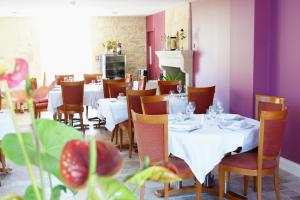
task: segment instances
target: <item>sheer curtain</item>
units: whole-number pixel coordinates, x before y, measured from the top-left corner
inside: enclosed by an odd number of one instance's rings
[[[91,17],[73,16],[62,16],[52,17],[48,17],[42,17],[39,19],[40,39],[41,68],[47,75],[47,81],[48,83],[54,80],[54,74],[75,74],[75,80],[82,80],[84,73],[92,73],[92,58],[91,35]]]

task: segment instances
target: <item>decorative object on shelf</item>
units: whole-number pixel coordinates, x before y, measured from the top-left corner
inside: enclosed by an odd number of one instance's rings
[[[170,37],[170,50],[172,51],[177,50],[177,37]]]
[[[121,55],[122,53],[122,44],[119,42],[117,45],[116,51],[118,55]]]
[[[186,37],[184,30],[185,29],[181,29],[179,34],[179,38],[181,42],[181,50],[185,49],[183,47],[183,41]]]
[[[166,37],[166,49],[167,51],[171,50],[171,39],[169,35]]]
[[[117,52],[117,48],[119,43],[115,40],[105,40],[107,41],[103,42],[103,47],[107,48],[106,49],[106,53],[108,54],[111,54]]]
[[[121,55],[113,54],[114,55],[108,54],[104,54],[106,55],[102,55],[101,60],[101,71],[104,77],[109,79],[113,79],[124,78],[125,76],[126,61],[126,57],[125,55]]]

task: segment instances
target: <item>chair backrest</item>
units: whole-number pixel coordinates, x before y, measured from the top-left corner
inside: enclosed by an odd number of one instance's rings
[[[280,111],[284,110],[285,106],[285,99],[281,97],[272,96],[262,95],[256,95],[255,106],[255,118],[256,120],[260,120],[260,115],[261,111]]]
[[[101,73],[98,73],[94,74],[84,74],[83,77],[84,75],[84,80],[85,84],[89,84],[90,83],[94,80],[96,83],[97,81],[97,77],[98,77],[102,78],[102,74]]]
[[[157,115],[168,114],[168,95],[160,95],[158,96],[147,96],[141,97],[142,108],[143,114],[152,115]]]
[[[38,87],[37,80],[38,79],[34,77],[32,78],[31,79],[31,88],[32,90],[36,90]]]
[[[145,76],[140,76],[138,82],[138,90],[145,90],[147,81],[147,77]]]
[[[173,93],[178,93],[177,90],[177,85],[181,84],[181,80],[161,80],[163,81],[158,81],[158,84],[160,95],[165,94],[169,94],[169,91],[172,90],[175,92]]]
[[[128,118],[128,131],[132,132],[132,121],[131,110],[139,114],[142,114],[143,112],[142,113],[141,97],[146,96],[151,96],[156,95],[156,88],[148,90],[127,90],[126,92],[127,100]]]
[[[62,95],[63,103],[65,109],[80,108],[82,108],[83,104],[84,86],[84,81],[79,81],[75,82],[61,82]]]
[[[259,140],[258,155],[258,167],[262,167],[262,160],[278,160],[280,155],[281,148],[283,140],[285,129],[287,117],[287,109],[286,109],[282,111],[262,111],[261,113],[260,128]]]
[[[124,93],[122,94],[126,95],[126,88],[127,84],[124,82],[115,82],[113,83],[109,83],[108,85],[109,93],[109,97],[112,98],[117,98],[119,94],[120,93]]]
[[[145,156],[149,156],[151,162],[168,161],[168,115],[146,115],[138,114],[132,111],[135,135],[137,143],[140,160],[143,160]]]
[[[61,85],[61,82],[63,82],[65,78],[66,77],[70,78],[71,77],[74,81],[74,74],[70,74],[68,75],[55,75],[56,84],[59,85]]]
[[[110,98],[109,91],[109,87],[107,86],[111,83],[121,82],[125,82],[125,79],[118,79],[114,80],[104,79],[103,82],[103,88],[104,98]]]
[[[207,109],[209,108],[209,106],[213,104],[214,95],[215,91],[215,86],[211,86],[213,87],[198,88],[188,87],[188,100],[190,101],[194,101],[196,106],[196,108],[194,113],[197,114],[205,114]]]

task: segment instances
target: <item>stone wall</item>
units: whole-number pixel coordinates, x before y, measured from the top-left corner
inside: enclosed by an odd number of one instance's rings
[[[146,68],[146,17],[92,17],[92,49],[94,57],[93,63],[93,67],[95,72],[99,71],[100,67],[99,61],[95,58],[105,53],[105,49],[102,45],[103,42],[107,40],[116,40],[122,43],[122,48],[127,60],[126,67],[126,72],[133,74],[135,77],[138,68]]]

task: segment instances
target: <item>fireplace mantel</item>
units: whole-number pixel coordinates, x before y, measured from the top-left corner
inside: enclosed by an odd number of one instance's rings
[[[185,78],[187,87],[188,86],[192,86],[193,63],[193,51],[191,50],[185,50],[181,51],[157,51],[155,52],[158,57],[159,61],[159,66],[164,72],[163,66],[173,67],[180,68],[182,72],[184,72],[186,77]]]

